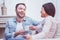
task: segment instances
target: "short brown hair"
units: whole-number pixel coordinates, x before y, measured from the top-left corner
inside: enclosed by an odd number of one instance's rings
[[[51,3],[47,3],[42,6],[47,14],[53,17],[55,16],[55,8],[53,4],[54,3],[49,2]]]
[[[19,5],[24,5],[25,7],[26,9],[26,7],[25,3],[20,3],[16,4],[16,8],[15,6],[16,10]]]

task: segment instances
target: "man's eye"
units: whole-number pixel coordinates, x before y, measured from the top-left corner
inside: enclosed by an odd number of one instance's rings
[[[25,8],[24,11],[26,10]]]

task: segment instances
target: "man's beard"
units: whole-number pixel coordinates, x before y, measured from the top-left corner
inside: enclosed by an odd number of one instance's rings
[[[22,15],[17,13],[17,16],[20,18],[24,18],[25,16],[25,14],[21,14],[24,16],[20,16]]]

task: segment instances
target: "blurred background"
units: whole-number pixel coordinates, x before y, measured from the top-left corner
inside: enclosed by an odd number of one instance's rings
[[[60,7],[59,3],[60,5],[60,0],[0,0],[0,38],[3,38],[4,34],[3,36],[4,33],[5,25],[7,19],[10,18],[14,18],[12,17],[16,16],[15,9],[15,5],[18,3],[25,3],[27,7],[26,14],[26,16],[28,16],[38,21],[44,20],[39,16],[41,15],[40,10],[41,12],[41,6],[46,3],[51,2],[55,5],[56,11],[55,17],[54,18],[58,21],[56,22],[60,23]]]
[[[15,16],[16,15],[15,12],[15,6],[16,4],[22,2],[20,3],[25,3],[27,7],[26,15],[32,18],[37,20],[41,20],[40,15],[41,6],[45,3],[50,2],[52,2],[55,6],[56,10],[56,14],[55,17],[58,22],[60,22],[60,8],[58,7],[60,7],[59,3],[60,5],[60,0],[4,0],[0,0],[0,16],[2,14],[1,9],[1,8],[3,1],[5,1],[5,6],[7,9],[7,13],[6,11],[8,17],[9,16]]]

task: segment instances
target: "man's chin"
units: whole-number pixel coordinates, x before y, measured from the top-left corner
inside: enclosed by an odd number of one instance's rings
[[[19,18],[25,18],[23,17],[25,16],[21,17]]]
[[[24,18],[26,16],[19,16],[19,18]]]

